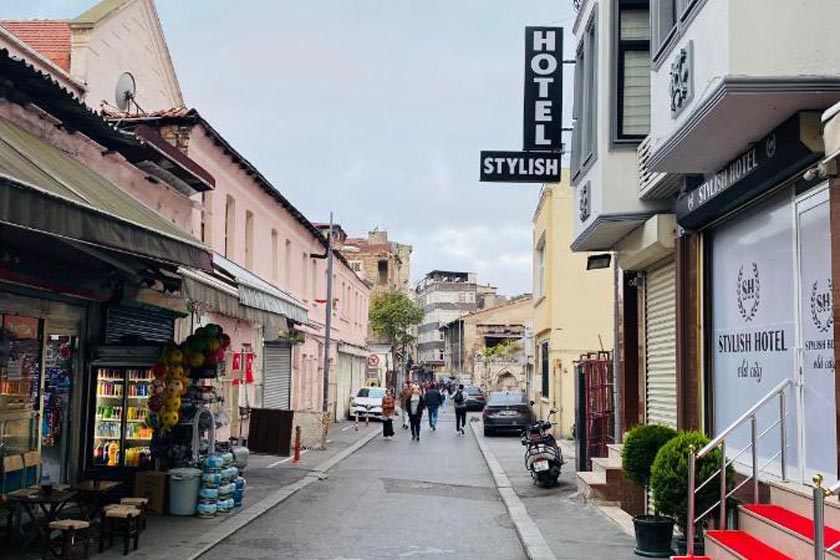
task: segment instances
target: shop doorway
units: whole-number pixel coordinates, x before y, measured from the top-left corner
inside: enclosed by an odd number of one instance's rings
[[[804,458],[804,480],[810,480],[816,472],[834,479],[837,474],[836,411],[833,330],[829,201],[829,189],[825,185],[798,198],[795,203],[795,219],[797,282],[797,372],[800,390],[798,395],[800,456]]]
[[[78,334],[75,329],[67,328],[53,327],[48,324],[45,336],[41,419],[40,424],[41,453],[42,457],[42,479],[55,483],[64,483],[68,481],[68,467],[67,460],[70,455],[71,429],[76,429],[71,423],[73,380],[79,367]]]

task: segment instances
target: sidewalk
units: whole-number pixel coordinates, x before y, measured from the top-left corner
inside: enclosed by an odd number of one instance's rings
[[[231,534],[277,505],[299,490],[327,476],[326,471],[366,444],[381,432],[381,423],[371,423],[367,429],[363,423],[359,425],[359,432],[354,431],[352,423],[347,421],[330,425],[328,444],[325,450],[303,451],[300,463],[294,464],[290,458],[267,455],[250,455],[248,465],[243,474],[246,479],[246,492],[242,507],[236,509],[230,514],[208,519],[150,514],[147,529],[141,534],[139,549],[128,556],[138,560],[193,560]],[[100,555],[92,551],[92,558],[122,558],[122,546],[115,543],[114,547]],[[40,558],[40,551],[29,551],[21,560]]]
[[[560,441],[566,463],[556,488],[546,489],[533,485],[529,472],[524,467],[524,451],[518,436],[483,437],[480,418],[470,424],[496,482],[499,491],[517,528],[530,560],[578,560],[582,558],[608,558],[612,560],[634,560],[638,558],[633,552],[635,541],[627,532],[627,527],[620,525],[599,508],[585,504],[578,500],[574,468],[574,448],[569,442]]]

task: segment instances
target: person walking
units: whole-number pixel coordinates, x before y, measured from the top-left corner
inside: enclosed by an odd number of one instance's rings
[[[395,403],[394,392],[392,388],[386,390],[386,395],[383,399],[382,404],[383,432],[383,437],[387,440],[394,438],[393,418],[395,411]]]
[[[439,409],[444,399],[434,383],[432,383],[424,396],[425,405],[429,414],[429,426],[432,431],[436,431],[436,426],[438,419],[438,413]]]
[[[424,398],[420,391],[419,387],[415,387],[405,402],[405,409],[407,412],[411,429],[412,440],[420,441],[420,427],[423,410],[425,406]]]
[[[412,390],[412,385],[410,382],[406,382],[399,396],[399,401],[401,409],[402,421],[402,427],[407,430],[409,427],[409,419],[408,410],[405,404],[406,404],[407,400],[411,394]]]
[[[465,433],[464,428],[466,423],[467,405],[467,396],[463,384],[459,384],[458,388],[452,398],[454,405],[456,420],[456,431],[463,436]]]
[[[446,385],[442,385],[439,391],[441,395],[441,400],[440,413],[445,414],[448,401],[450,398],[449,391]]]

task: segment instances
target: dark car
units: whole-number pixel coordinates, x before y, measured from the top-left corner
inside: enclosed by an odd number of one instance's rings
[[[468,411],[480,411],[484,409],[486,402],[485,397],[480,388],[473,386],[469,386],[464,389],[467,396],[466,407]]]
[[[519,432],[534,422],[534,415],[529,400],[524,392],[495,392],[491,393],[483,412],[484,436],[490,436],[499,431],[506,430]]]

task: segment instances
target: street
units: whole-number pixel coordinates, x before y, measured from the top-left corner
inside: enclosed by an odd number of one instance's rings
[[[252,522],[200,557],[204,560],[250,559],[363,560],[403,558],[487,558],[514,560],[527,558],[512,520],[501,499],[475,437],[484,438],[468,428],[465,436],[455,434],[452,409],[440,419],[437,432],[430,431],[424,417],[424,428],[420,443],[413,441],[397,420],[397,437],[390,442],[378,437],[330,471],[324,480],[313,483]],[[548,542],[556,558],[632,559],[632,539],[597,511],[576,501],[573,469],[568,465],[557,488],[547,490],[535,487],[521,465],[521,447],[517,437],[496,437],[484,439],[510,476],[513,487]]]

